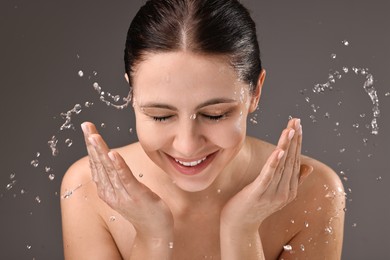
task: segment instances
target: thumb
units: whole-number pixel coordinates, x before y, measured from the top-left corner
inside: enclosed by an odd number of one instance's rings
[[[310,165],[302,164],[300,167],[300,173],[298,185],[302,184],[305,179],[313,172],[314,168],[314,167]]]

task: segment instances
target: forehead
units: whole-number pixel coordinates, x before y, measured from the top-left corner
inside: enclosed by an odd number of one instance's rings
[[[133,85],[135,92],[142,92],[152,88],[156,91],[164,90],[165,91],[179,91],[183,90],[188,91],[204,90],[206,89],[219,91],[236,88],[239,83],[237,75],[233,68],[230,65],[229,60],[226,56],[216,55],[200,55],[187,52],[170,52],[166,53],[148,54],[145,60],[139,63],[133,75]]]

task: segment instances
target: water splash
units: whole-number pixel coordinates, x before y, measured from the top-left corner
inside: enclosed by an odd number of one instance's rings
[[[108,106],[114,107],[115,108],[121,110],[125,108],[131,103],[132,97],[132,91],[130,90],[127,97],[123,97],[122,99],[121,98],[120,95],[113,95],[109,92],[104,92],[99,84],[100,83],[94,82],[93,87],[98,94],[100,95],[99,100],[106,104]],[[125,103],[119,105],[114,103],[116,103],[120,101],[120,99]]]
[[[73,108],[66,112],[60,114],[63,119],[65,119],[65,122],[61,125],[60,130],[61,131],[68,129],[76,130],[72,122],[72,116],[75,114],[80,114],[82,110],[82,106],[80,104],[76,104]]]
[[[347,67],[343,67],[342,70],[346,75],[351,69],[356,75],[364,76],[365,80],[363,84],[363,88],[368,95],[373,105],[372,110],[372,117],[370,125],[372,135],[378,135],[379,132],[378,119],[380,116],[379,100],[378,97],[377,92],[374,86],[374,79],[373,75],[368,72],[368,69],[353,67],[350,69]],[[333,84],[338,80],[342,78],[342,74],[336,70],[336,71],[328,75],[328,82],[315,84],[312,90],[315,94],[322,94],[328,91],[333,91]],[[316,104],[312,103],[310,105],[315,114],[319,108]],[[305,99],[307,103],[310,103],[311,101],[310,97],[306,96]],[[310,117],[313,121],[316,117],[312,115]],[[359,125],[355,124],[355,129]]]
[[[54,134],[51,139],[48,141],[48,145],[51,151],[52,156],[57,156],[59,153],[59,151],[57,147],[58,140]]]

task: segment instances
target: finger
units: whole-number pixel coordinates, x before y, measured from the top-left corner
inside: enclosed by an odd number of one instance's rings
[[[88,138],[91,134],[97,133],[97,131],[95,127],[92,123],[86,122],[85,122],[81,125],[82,131],[83,129],[84,138],[87,150],[89,157],[89,162],[93,181],[97,182],[99,179],[97,173],[96,166],[93,159],[97,157],[97,155],[94,147],[91,143]]]
[[[259,196],[260,195],[264,194],[268,189],[274,178],[276,170],[285,152],[282,149],[276,148],[271,154],[267,160],[261,171],[259,175],[253,182],[253,189],[252,193],[254,193]]]
[[[300,119],[294,119],[293,123],[294,131],[294,135],[290,142],[290,144],[286,154],[286,157],[283,168],[283,172],[278,186],[277,192],[285,192],[288,194],[291,192],[292,197],[295,197],[296,187],[297,189],[298,184],[297,184],[299,176],[300,162],[300,146],[299,144],[301,139],[300,136]],[[290,185],[293,184],[293,187]]]
[[[277,148],[282,150],[285,151],[285,152],[275,170],[275,176],[274,176],[269,188],[267,192],[272,193],[276,192],[279,185],[280,180],[284,171],[284,167],[288,149],[289,151],[290,142],[293,137],[295,133],[295,130],[290,128],[286,128],[288,129],[284,129],[282,133],[278,143]]]
[[[298,185],[301,185],[308,176],[312,173],[314,169],[313,166],[309,165],[302,164],[301,167],[300,171],[300,175]]]
[[[109,160],[108,154],[109,150],[108,147],[101,137],[97,134],[93,134],[88,137],[89,142],[90,142],[92,147],[89,148],[93,151],[94,150],[92,158],[93,163],[95,167],[96,173],[97,176],[102,185],[106,191],[113,191],[113,186],[110,179],[109,175],[115,174],[115,170],[110,159]]]
[[[297,128],[298,136],[297,134],[296,153],[296,159],[294,165],[294,169],[292,177],[291,175],[290,185],[290,189],[296,195],[298,189],[300,177],[301,169],[301,159],[302,139],[302,127],[299,123],[299,125]]]
[[[112,181],[116,183],[116,182],[120,183],[120,184],[129,195],[131,195],[129,191],[133,191],[137,188],[140,183],[134,176],[131,170],[121,155],[115,151],[110,151],[108,154],[112,162],[115,169],[116,173],[113,180]]]

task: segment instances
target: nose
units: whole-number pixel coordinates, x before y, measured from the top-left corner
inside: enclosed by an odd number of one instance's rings
[[[185,158],[193,158],[197,156],[202,155],[201,152],[203,146],[204,146],[206,139],[202,134],[198,125],[197,120],[187,119],[183,119],[177,127],[173,142],[173,149],[177,154],[175,155]]]

